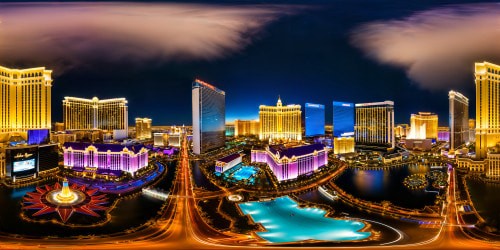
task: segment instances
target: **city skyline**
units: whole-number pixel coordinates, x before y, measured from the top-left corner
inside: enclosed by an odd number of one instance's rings
[[[470,4],[455,6],[434,3],[373,5],[375,12],[349,17],[338,15],[334,18],[328,14],[332,11],[357,12],[352,3],[342,4],[317,2],[300,5],[306,7],[300,8],[287,5],[280,9],[266,5],[259,5],[244,11],[244,17],[235,17],[231,12],[242,12],[241,4],[229,5],[223,2],[215,6],[227,7],[228,13],[210,8],[210,4],[202,2],[190,5],[176,4],[176,8],[191,10],[195,13],[206,14],[221,24],[234,20],[237,25],[228,27],[231,33],[223,33],[225,39],[240,31],[247,37],[236,35],[235,39],[244,39],[236,48],[232,42],[220,45],[230,49],[222,54],[219,50],[196,50],[195,56],[185,60],[179,60],[170,54],[180,51],[186,53],[187,47],[169,50],[168,56],[161,56],[166,48],[158,49],[159,59],[148,52],[140,56],[141,62],[116,60],[116,55],[98,59],[85,55],[81,58],[86,66],[78,67],[83,62],[75,61],[75,55],[101,53],[105,56],[109,45],[102,41],[96,44],[88,43],[80,52],[68,45],[61,48],[69,50],[67,55],[61,55],[58,50],[48,57],[42,56],[42,52],[34,51],[33,60],[27,60],[26,54],[1,50],[5,56],[2,64],[11,67],[38,66],[43,65],[54,70],[53,100],[55,104],[65,96],[100,96],[104,98],[123,96],[129,100],[130,111],[129,124],[133,124],[133,117],[149,116],[159,125],[190,125],[189,102],[185,100],[189,94],[191,81],[197,77],[210,82],[215,82],[228,93],[227,121],[258,118],[258,105],[273,103],[276,96],[281,94],[287,102],[302,104],[306,102],[328,104],[334,99],[356,103],[370,102],[378,100],[393,100],[395,104],[395,123],[408,123],[408,114],[424,111],[437,113],[441,117],[447,117],[447,91],[453,89],[460,92],[474,100],[473,73],[472,60],[463,60],[459,79],[447,80],[450,88],[435,90],[427,90],[410,78],[397,66],[384,64],[365,56],[367,50],[353,43],[351,34],[364,23],[395,19],[404,21],[414,16],[413,12],[429,10],[429,18],[435,18],[439,12],[454,11],[464,9],[475,15],[479,15]],[[37,13],[37,17],[58,14],[69,15],[76,11],[74,6],[84,5],[84,13],[71,17],[80,20],[82,15],[103,14],[91,4],[78,3],[69,8],[66,3],[53,4],[49,11],[40,3],[26,9]],[[2,27],[25,16],[8,13],[18,13],[19,6],[12,4],[0,10]],[[109,29],[109,26],[84,26],[86,32],[79,34],[86,40]],[[250,94],[271,84],[277,87],[252,98],[243,98],[248,90]],[[159,101],[166,97],[170,105],[179,107],[165,115]],[[52,121],[62,121],[62,108],[54,105]],[[242,24],[255,17],[262,17],[263,23],[255,23],[247,29]],[[172,7],[171,3],[156,3],[156,8],[166,12]],[[124,13],[134,13],[147,7],[140,5],[136,8],[123,8]],[[326,105],[326,124],[331,124],[331,105]],[[493,54],[479,58],[494,62],[500,60]],[[61,67],[60,61],[69,60],[74,67]],[[56,29],[70,34],[68,24]],[[190,16],[175,16],[179,19],[166,21],[190,20]],[[136,52],[124,48],[123,54],[133,56]],[[192,34],[187,31],[174,31],[189,38]],[[43,34],[52,37],[52,33],[39,31],[32,36]],[[131,40],[130,45],[143,45],[142,41]],[[478,9],[497,9],[486,5],[479,5]],[[300,32],[286,27],[303,27]],[[101,18],[120,18],[120,14],[114,13],[119,16],[107,16]],[[447,125],[447,119],[440,119],[441,125]],[[34,27],[38,26],[29,18],[25,18]],[[314,94],[319,89],[323,89],[323,95]],[[307,57],[296,51],[308,51]],[[364,74],[354,74],[361,67]],[[52,48],[53,44],[42,44],[41,46]],[[456,77],[447,73],[443,72],[443,76]],[[343,28],[336,25],[339,21],[343,23]],[[470,110],[471,116],[475,116],[475,110]],[[177,95],[169,94],[176,89]],[[19,34],[9,28],[13,35]],[[142,97],[151,97],[143,102]],[[287,88],[290,84],[298,88]],[[131,31],[139,31],[133,26]],[[102,70],[111,67],[115,70]],[[390,28],[392,23],[384,25]],[[80,89],[82,84],[88,87]],[[115,86],[127,86],[122,89]],[[325,29],[332,32],[323,33]],[[366,90],[358,93],[358,89]]]
[[[253,249],[257,248],[322,249],[362,248],[367,249],[500,249],[500,52],[498,48],[500,4],[467,0],[454,1],[338,0],[232,0],[207,0],[135,2],[59,2],[14,0],[0,6],[0,248],[175,249]]]

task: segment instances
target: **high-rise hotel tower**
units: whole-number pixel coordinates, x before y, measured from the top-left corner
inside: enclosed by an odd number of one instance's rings
[[[117,130],[121,130],[128,131],[128,111],[127,100],[124,98],[119,98],[100,100],[96,97],[89,99],[70,97],[66,97],[63,101],[63,113],[66,130],[84,130],[97,129],[110,131]]]
[[[410,133],[408,139],[438,139],[438,115],[434,113],[428,112],[420,112],[417,114],[411,114],[410,120],[411,126]]]
[[[234,135],[237,137],[242,136],[255,135],[259,135],[260,124],[258,120],[238,120],[238,119],[234,121],[234,126],[235,130]]]
[[[50,129],[51,125],[51,95],[52,79],[51,75],[52,71],[48,70],[43,67],[24,69],[11,69],[0,66],[0,132],[26,132],[30,129]]]
[[[476,98],[476,150],[476,158],[483,159],[487,157],[488,148],[496,145],[500,140],[500,66],[487,62],[483,62],[481,63],[475,63],[475,76]]]
[[[355,123],[354,119],[355,115],[354,116],[355,110],[354,103],[351,103],[334,101],[333,104],[333,135],[335,137],[346,137],[354,135],[354,123]]]
[[[385,102],[363,103],[355,104],[355,141],[356,145],[379,146],[386,146],[394,148],[395,144],[394,127],[394,101],[383,101]]]
[[[301,105],[291,105],[283,106],[280,98],[278,98],[277,105],[273,106],[260,105],[259,109],[260,131],[259,138],[260,140],[285,141],[298,141],[302,140],[301,115]]]
[[[306,103],[305,106],[305,137],[320,136],[325,136],[325,106],[320,104]]]
[[[449,114],[450,136],[450,150],[453,150],[462,145],[469,142],[469,114],[468,110],[469,106],[469,101],[467,97],[458,92],[454,91],[449,91]]]
[[[193,82],[192,89],[192,98],[193,140],[193,152],[196,154],[201,154],[213,149],[224,147],[225,143],[225,92],[217,88],[212,85],[197,79]]]
[[[152,119],[148,118],[135,118],[135,122],[136,126],[135,125],[136,133],[136,138],[143,139],[151,139],[152,137],[152,132],[151,128],[152,124]]]

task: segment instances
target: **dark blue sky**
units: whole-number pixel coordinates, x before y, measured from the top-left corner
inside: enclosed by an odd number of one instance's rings
[[[429,111],[439,113],[440,125],[448,125],[448,107],[447,90],[428,91],[421,88],[410,80],[402,69],[380,63],[366,57],[362,51],[351,44],[350,37],[352,30],[363,23],[404,18],[417,12],[457,3],[457,1],[367,1],[354,0],[332,1],[232,1],[218,2],[219,5],[238,5],[267,3],[308,5],[314,8],[302,10],[292,15],[283,16],[265,26],[257,34],[242,34],[251,37],[252,43],[241,50],[219,59],[187,61],[164,61],[153,56],[142,63],[129,63],[126,57],[119,61],[102,60],[96,54],[92,63],[76,68],[72,68],[56,75],[53,88],[53,121],[62,121],[62,100],[64,96],[93,97],[126,97],[129,101],[129,115],[131,123],[134,117],[152,117],[154,125],[191,124],[191,82],[195,77],[211,83],[226,92],[226,105],[227,119],[258,117],[258,105],[263,104],[275,104],[279,94],[285,104],[299,104],[303,106],[307,102],[325,104],[327,113],[326,122],[331,123],[332,101],[365,102],[391,100],[395,102],[396,123],[409,123],[410,112]],[[457,90],[470,97],[473,104],[474,85],[471,64],[471,71]],[[475,1],[459,1],[464,4]],[[472,106],[469,113],[475,114]],[[200,2],[214,4],[215,1]],[[7,66],[16,67],[6,62]]]

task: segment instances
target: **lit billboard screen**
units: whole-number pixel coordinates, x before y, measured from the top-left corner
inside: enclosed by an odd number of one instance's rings
[[[27,147],[18,147],[6,148],[6,158],[6,176],[11,177],[31,176],[39,171],[38,152],[38,146],[29,146]]]
[[[35,169],[36,166],[35,159],[31,159],[27,160],[17,161],[13,162],[13,172],[15,173],[22,172]]]

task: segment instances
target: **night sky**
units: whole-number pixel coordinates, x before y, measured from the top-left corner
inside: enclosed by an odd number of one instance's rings
[[[470,115],[474,116],[474,99],[473,62],[487,60],[500,64],[500,51],[497,44],[500,38],[499,20],[500,8],[498,4],[474,4],[470,1],[363,1],[354,0],[333,1],[306,1],[155,2],[148,4],[116,3],[105,4],[79,3],[0,4],[0,65],[16,68],[42,66],[54,70],[52,121],[62,121],[62,100],[64,96],[111,98],[124,97],[128,99],[130,123],[136,117],[151,117],[154,125],[191,124],[191,82],[196,78],[209,82],[226,92],[226,120],[257,118],[259,104],[274,105],[279,94],[285,104],[319,103],[326,106],[326,122],[331,123],[332,101],[365,102],[391,100],[395,102],[396,123],[409,123],[410,114],[420,111],[438,112],[440,125],[448,125],[448,90],[453,89],[462,92],[471,99]],[[479,29],[477,25],[496,19],[487,30]],[[168,11],[176,7],[175,15]],[[486,38],[474,38],[487,33]]]

